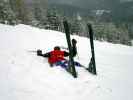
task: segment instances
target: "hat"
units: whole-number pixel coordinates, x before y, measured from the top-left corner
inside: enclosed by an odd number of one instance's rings
[[[59,46],[55,46],[54,49],[55,50],[60,50],[60,47]]]

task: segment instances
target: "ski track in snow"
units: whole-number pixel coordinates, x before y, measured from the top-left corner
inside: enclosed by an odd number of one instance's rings
[[[90,100],[133,100],[132,92],[133,94],[133,80],[131,79],[132,75],[132,67],[133,61],[132,63],[133,53],[133,47],[126,46],[118,44],[113,44],[105,42],[101,42],[95,41],[95,45],[96,63],[98,75],[96,76],[92,75],[82,68],[76,68],[78,73],[78,78],[74,79],[71,75],[66,72],[59,66],[51,68],[47,63],[47,59],[36,56],[36,54],[28,51],[31,50],[42,49],[44,53],[51,50],[56,45],[63,46],[67,46],[65,35],[59,32],[49,30],[45,30],[32,27],[25,25],[9,26],[0,24],[0,36],[1,34],[0,41],[0,100]],[[89,40],[86,38],[75,36],[71,36],[77,39],[78,43],[77,42],[78,52],[78,57],[75,58],[76,61],[79,61],[87,67],[91,56]]]

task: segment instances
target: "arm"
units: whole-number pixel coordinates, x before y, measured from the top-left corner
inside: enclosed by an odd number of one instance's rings
[[[76,46],[74,46],[72,47],[73,53],[73,57],[75,57],[77,53],[77,51]],[[69,53],[65,51],[64,50],[64,55],[65,57],[69,56],[70,53]]]
[[[75,57],[77,54],[77,46],[76,48],[77,41],[74,39],[72,39],[72,44],[73,48],[72,46],[73,53],[73,57]]]
[[[49,52],[44,54],[42,54],[42,50],[37,50],[37,56],[48,57],[50,57],[50,53]]]
[[[76,45],[73,45],[73,49],[72,47],[73,52],[73,56],[74,58],[77,54],[77,50]]]
[[[64,57],[70,56],[69,55],[69,53],[65,51],[64,52]]]
[[[46,57],[50,57],[50,52],[46,53],[41,56]]]
[[[77,54],[77,46],[76,48],[77,41],[74,39],[72,39],[72,48],[73,54],[72,54],[74,58]],[[65,51],[64,54],[65,57],[69,56],[70,53],[69,53]]]

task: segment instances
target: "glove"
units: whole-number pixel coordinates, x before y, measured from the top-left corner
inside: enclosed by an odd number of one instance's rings
[[[38,49],[37,52],[37,56],[41,56],[42,54],[42,50]]]
[[[72,44],[76,44],[77,43],[76,39],[72,39]]]

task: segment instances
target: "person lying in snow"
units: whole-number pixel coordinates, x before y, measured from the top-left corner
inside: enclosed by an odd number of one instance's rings
[[[68,56],[69,56],[69,52],[64,51],[60,50],[60,47],[59,46],[55,46],[53,51],[48,52],[44,54],[43,55],[41,50],[37,50],[37,55],[40,56],[48,58],[48,61],[51,67],[55,66],[53,65],[60,66],[63,68],[68,68],[68,65],[69,61],[64,58]],[[75,57],[77,53],[76,45],[77,41],[74,39],[72,39],[72,41],[73,49],[72,47],[73,53],[73,57]],[[75,65],[80,67],[82,65],[80,63],[76,62],[74,62]]]

